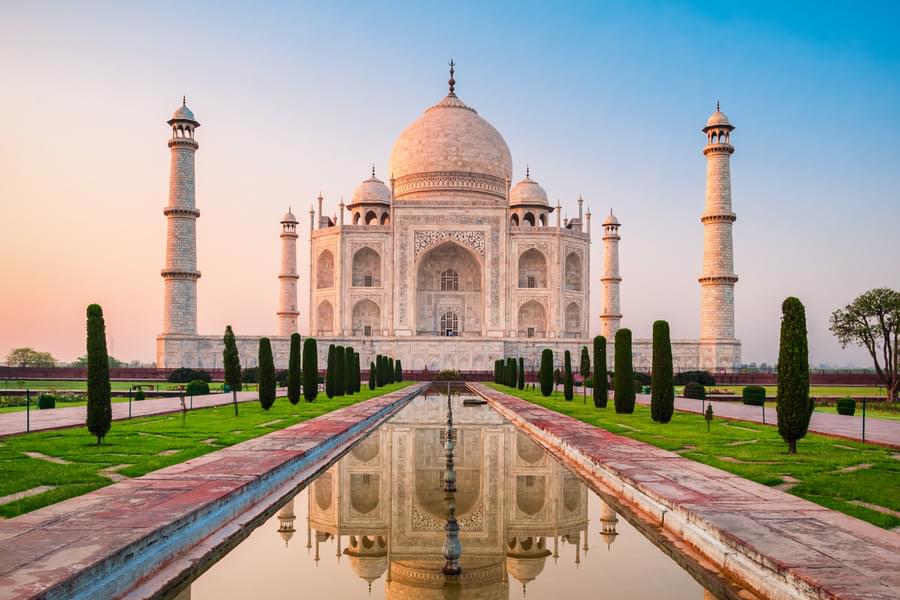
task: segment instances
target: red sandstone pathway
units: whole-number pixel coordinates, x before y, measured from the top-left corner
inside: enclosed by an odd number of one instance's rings
[[[131,587],[155,562],[167,557],[167,543],[175,538],[195,544],[223,525],[222,507],[238,520],[247,508],[266,502],[274,481],[290,481],[301,465],[312,474],[337,450],[323,451],[323,444],[346,443],[356,438],[349,433],[367,419],[373,427],[422,389],[420,383],[230,447],[7,520],[0,520],[0,598],[7,600],[41,597],[52,589],[56,597],[83,597],[84,588],[62,588],[82,576],[97,582],[111,572],[110,578],[88,596],[99,598],[117,597],[123,590],[109,581],[117,577]]]
[[[781,597],[802,597],[838,599],[900,599],[900,535],[798,498],[641,442],[620,436],[478,384],[471,384],[496,408],[520,427],[525,428],[584,473],[616,491],[618,495],[657,519],[657,525],[702,550],[725,571],[757,573],[750,586],[762,589],[775,585],[795,587],[797,591]]]
[[[86,420],[86,405],[75,407],[64,407],[47,410],[38,410],[33,408],[30,412],[30,431],[36,431],[84,425]],[[132,416],[136,417],[175,412],[183,410],[179,397],[168,397],[132,402]],[[26,410],[0,414],[0,438],[26,432]],[[201,396],[194,396],[192,405],[195,409],[229,404],[233,402],[231,392]],[[128,418],[129,411],[128,402],[113,402],[112,407],[112,420],[122,420]],[[238,392],[237,396],[238,402],[258,400],[258,392]],[[190,397],[185,395],[185,403],[191,407]]]
[[[858,416],[847,416],[829,413],[814,412],[811,419],[809,430],[813,432],[861,441],[862,437],[862,418]],[[866,417],[866,441],[900,449],[900,421]],[[712,405],[715,416],[759,423],[763,422],[762,407],[744,405],[739,401],[713,401],[705,402]],[[676,398],[675,405],[676,410],[698,413],[703,411],[700,400]],[[765,420],[767,424],[777,425],[777,413],[773,407],[765,407]],[[650,395],[638,394],[636,399],[639,404],[650,405]]]

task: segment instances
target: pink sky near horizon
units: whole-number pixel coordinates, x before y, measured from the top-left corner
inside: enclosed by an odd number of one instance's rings
[[[393,39],[374,47],[371,20],[385,17],[363,9],[353,15],[306,7],[282,24],[274,10],[249,18],[244,10],[201,21],[198,7],[183,8],[194,30],[174,43],[166,16],[147,9],[116,7],[87,16],[72,7],[17,6],[0,9],[0,46],[9,57],[0,70],[10,92],[0,95],[0,108],[7,117],[0,141],[2,228],[0,232],[0,361],[11,347],[30,346],[67,361],[84,353],[85,306],[94,301],[104,306],[110,351],[121,360],[153,361],[162,315],[165,216],[169,174],[168,119],[184,92],[198,119],[197,188],[200,334],[220,334],[228,323],[240,334],[272,334],[276,329],[280,217],[290,204],[299,218],[300,332],[308,331],[308,209],[321,188],[330,215],[374,166],[384,180],[392,142],[423,110],[446,94],[446,60],[457,58],[457,92],[507,138],[518,179],[526,166],[571,217],[580,192],[593,212],[591,315],[599,315],[601,248],[599,224],[611,206],[622,223],[621,253],[623,325],[648,338],[653,319],[669,319],[674,339],[698,336],[705,166],[702,128],[718,97],[735,126],[733,168],[737,335],[744,341],[744,363],[776,361],[780,305],[786,295],[798,295],[807,308],[812,363],[871,365],[861,349],[842,350],[827,330],[829,313],[871,287],[900,287],[897,149],[882,147],[879,156],[860,156],[859,140],[896,138],[896,71],[841,47],[820,59],[818,45],[788,33],[749,27],[721,50],[737,66],[730,80],[713,86],[699,72],[674,73],[665,56],[654,56],[643,75],[619,64],[641,60],[638,43],[623,41],[622,56],[607,60],[608,41],[574,42],[538,19],[519,24],[553,39],[535,45],[511,38],[501,53],[487,34],[492,16],[461,40],[432,41],[436,31],[423,25],[411,35],[425,50],[418,56]],[[700,45],[674,25],[644,24],[698,70],[712,71],[719,63],[700,54]],[[799,64],[805,68],[795,98],[757,84]],[[848,88],[851,99],[821,96],[809,81],[825,72],[824,62],[858,77],[851,81],[838,69],[830,86]],[[864,99],[888,116],[880,125],[857,120],[858,97],[877,83],[888,86],[880,97]],[[762,66],[743,62],[741,42],[749,38],[774,45]],[[340,42],[323,51],[320,29],[340,23]],[[610,35],[621,26],[621,15],[597,26]],[[779,53],[787,47],[795,64],[781,66]],[[664,96],[676,82],[680,92]]]

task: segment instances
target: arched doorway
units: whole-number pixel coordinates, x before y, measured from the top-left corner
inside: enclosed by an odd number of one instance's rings
[[[447,241],[425,252],[418,262],[416,281],[416,335],[439,335],[480,336],[482,332],[483,314],[483,301],[482,268],[476,256],[468,249],[452,241]]]

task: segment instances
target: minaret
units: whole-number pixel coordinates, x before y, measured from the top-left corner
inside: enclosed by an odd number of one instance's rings
[[[622,280],[619,270],[619,257],[618,246],[620,238],[618,231],[620,224],[610,209],[610,215],[603,221],[604,265],[603,274],[601,278],[602,288],[602,302],[600,335],[604,336],[608,342],[613,341],[616,332],[620,327],[622,316],[620,306],[620,284]]]
[[[289,336],[297,331],[297,321],[299,315],[297,297],[297,284],[299,277],[297,270],[297,257],[296,248],[298,235],[297,230],[298,221],[290,209],[281,220],[282,230],[280,235],[281,241],[281,270],[278,276],[280,284],[280,300],[278,313],[278,336]]]
[[[201,274],[197,269],[196,220],[200,214],[195,205],[195,155],[198,145],[194,138],[195,129],[200,126],[183,98],[183,103],[167,122],[172,128],[172,136],[168,143],[171,153],[169,200],[164,212],[167,218],[167,230],[165,266],[161,273],[165,283],[163,335],[172,334],[197,335],[197,281]]]
[[[277,515],[279,522],[278,533],[284,541],[286,548],[295,531],[296,531],[294,525],[295,518],[294,509],[294,498],[291,498],[281,509]]]
[[[734,128],[718,107],[702,130],[707,136],[707,143],[703,150],[707,160],[706,194],[705,209],[701,217],[704,228],[704,245],[703,270],[699,281],[702,287],[701,322],[700,342],[734,341],[734,286],[738,279],[733,270],[733,255],[732,224],[737,219],[732,209],[730,170],[730,156],[735,151],[730,142],[730,133]],[[701,357],[703,367],[721,367],[718,357]]]

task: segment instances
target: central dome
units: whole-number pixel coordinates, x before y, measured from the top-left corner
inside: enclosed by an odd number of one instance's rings
[[[510,176],[512,168],[511,154],[505,141],[497,130],[452,93],[428,109],[400,135],[394,144],[390,160],[390,169],[395,182],[395,199],[406,195],[437,191],[469,191],[489,194],[505,198],[506,181]]]

